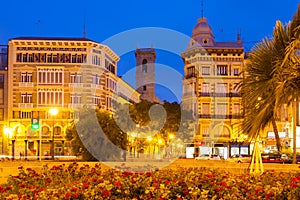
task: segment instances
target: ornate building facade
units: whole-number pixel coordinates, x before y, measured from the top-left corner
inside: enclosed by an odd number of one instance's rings
[[[239,36],[235,42],[219,42],[215,41],[212,30],[206,18],[201,17],[198,21],[192,32],[192,36],[187,48],[182,54],[184,65],[183,91],[182,102],[184,109],[192,110],[197,118],[199,126],[195,134],[195,143],[200,145],[196,150],[196,154],[211,153],[217,153],[227,157],[230,151],[230,147],[229,143],[233,140],[240,137],[237,133],[235,124],[242,118],[242,98],[236,86],[242,79],[241,71],[244,65],[244,48]]]
[[[51,150],[53,144],[54,155],[69,155],[65,136],[66,131],[71,121],[77,118],[75,109],[84,107],[99,108],[113,113],[112,102],[138,102],[140,94],[133,88],[117,76],[117,63],[120,59],[109,47],[86,38],[55,38],[33,37],[17,37],[9,40],[8,64],[8,81],[7,114],[6,127],[8,139],[4,151],[13,156],[19,155],[19,153],[26,155],[44,155],[52,153]],[[37,130],[33,130],[31,126],[34,121],[39,123],[41,127]],[[55,116],[48,112],[50,108],[56,108],[58,112]]]

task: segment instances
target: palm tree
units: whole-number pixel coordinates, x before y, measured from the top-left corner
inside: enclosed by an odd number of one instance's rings
[[[248,138],[250,141],[257,138],[259,135],[259,133],[271,124],[272,124],[275,135],[277,148],[280,152],[281,148],[281,144],[276,123],[276,111],[275,107],[276,99],[274,95],[276,87],[276,83],[273,78],[275,70],[275,66],[273,62],[273,58],[277,56],[278,53],[275,48],[272,39],[266,38],[261,41],[261,42],[254,46],[251,52],[247,61],[245,72],[245,77],[241,83],[239,84],[242,89],[242,95],[244,102],[244,114],[245,118],[242,122],[242,129],[243,133],[248,133]]]
[[[277,128],[275,120],[276,120],[278,112],[284,104],[296,103],[295,98],[296,100],[300,93],[300,62],[299,58],[300,36],[300,3],[298,9],[291,22],[285,25],[284,25],[279,21],[277,21],[273,33],[273,38],[271,39],[267,38],[263,40],[254,47],[252,52],[249,57],[248,63],[246,67],[246,78],[242,81],[240,85],[243,91],[243,95],[245,102],[245,118],[242,130],[248,133],[250,139],[256,138],[259,134],[259,132],[269,125],[271,123],[273,127],[276,139],[277,148],[280,150],[281,146]],[[294,162],[295,162],[296,155],[295,133],[294,135]]]
[[[278,47],[282,49],[284,55],[278,59],[276,77],[278,84],[275,95],[277,99],[276,100],[276,106],[279,106],[285,103],[288,104],[293,104],[293,163],[296,163],[296,111],[296,105],[300,92],[300,59],[299,55],[300,43],[300,4],[298,4],[298,9],[293,18],[291,22],[284,26],[278,21],[274,33],[274,38],[276,38],[277,43]]]

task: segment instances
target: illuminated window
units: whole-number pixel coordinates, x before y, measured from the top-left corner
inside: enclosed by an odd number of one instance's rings
[[[234,104],[233,107],[233,115],[239,115],[240,113],[240,104]]]
[[[24,93],[22,94],[21,95],[21,103],[32,103],[32,94]]]
[[[228,66],[226,65],[218,65],[217,68],[217,75],[224,75],[222,76],[227,75],[228,75]]]
[[[93,102],[95,105],[99,105],[101,103],[100,96],[94,96],[93,98]]]
[[[22,72],[21,75],[21,82],[32,82],[32,73],[30,72]]]
[[[38,84],[59,84],[59,85],[63,84],[63,69],[61,68],[39,68],[38,71]]]
[[[238,68],[234,68],[234,76],[238,76],[239,75],[239,71]]]
[[[226,83],[217,83],[216,92],[216,93],[221,94],[226,94],[228,91],[228,84]]]
[[[207,125],[203,125],[202,128],[202,137],[209,137],[209,126]]]
[[[60,89],[39,89],[37,94],[38,96],[38,104],[41,105],[62,105],[63,101],[63,91]]]
[[[82,78],[81,74],[73,73],[70,75],[70,83],[82,83],[82,79],[80,78]]]
[[[203,66],[201,69],[201,74],[204,75],[210,75],[210,67],[207,66]]]
[[[202,86],[202,93],[204,93],[209,94],[210,92],[210,84],[208,83],[203,83]]]
[[[97,74],[93,74],[92,77],[92,84],[100,85],[100,76]]]
[[[216,107],[216,115],[226,115],[227,113],[227,104],[225,103],[218,103]]]
[[[202,106],[202,114],[205,115],[209,115],[210,113],[210,104],[208,103],[203,103]]]
[[[70,99],[71,99],[71,103],[74,104],[81,104],[82,103],[82,99],[81,94],[71,94]]]

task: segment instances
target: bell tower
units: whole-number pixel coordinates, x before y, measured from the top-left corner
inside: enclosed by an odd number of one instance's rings
[[[155,93],[155,84],[156,80],[155,75],[154,69],[155,71],[155,65],[156,53],[153,47],[151,48],[137,48],[135,52],[136,62],[136,87],[137,91],[141,94],[141,99],[143,99],[152,102],[161,103],[161,102]]]

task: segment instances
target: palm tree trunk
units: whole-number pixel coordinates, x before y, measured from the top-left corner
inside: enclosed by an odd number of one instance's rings
[[[293,125],[293,158],[292,163],[295,164],[296,164],[296,131],[297,121],[296,117],[297,113],[296,108],[297,110],[297,99],[294,99],[293,103],[292,101],[292,107],[293,119],[293,123],[292,121]]]
[[[281,152],[281,142],[279,137],[277,125],[275,120],[274,115],[271,120],[271,121],[273,128],[276,141],[276,145],[279,153]]]

